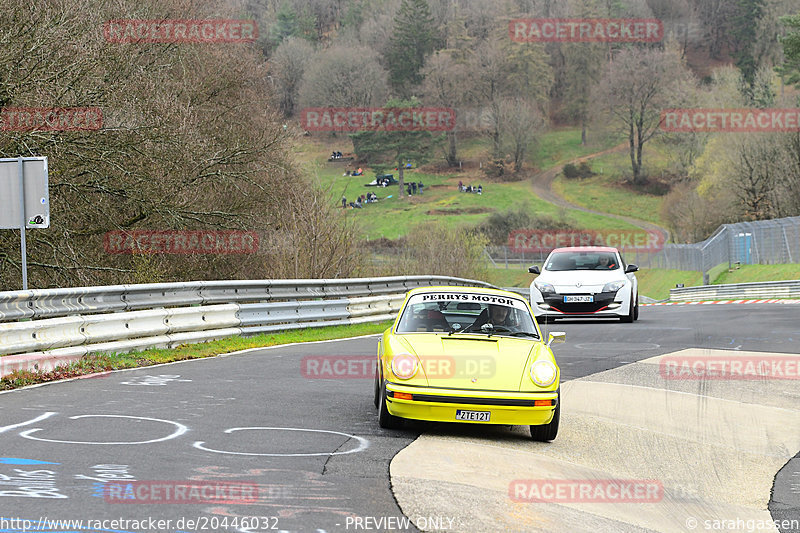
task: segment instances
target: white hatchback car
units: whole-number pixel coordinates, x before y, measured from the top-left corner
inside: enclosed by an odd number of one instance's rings
[[[555,248],[547,258],[541,270],[536,266],[529,267],[529,272],[539,275],[530,286],[530,296],[531,306],[537,318],[584,318],[588,317],[607,318],[617,317],[624,322],[632,322],[638,319],[638,282],[634,273],[639,269],[636,265],[626,265],[618,249],[610,247],[589,247]]]

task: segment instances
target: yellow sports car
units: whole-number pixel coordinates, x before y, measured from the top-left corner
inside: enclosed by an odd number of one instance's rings
[[[379,342],[375,384],[375,404],[379,412],[379,425],[384,428],[397,428],[403,419],[486,424],[529,425],[532,438],[538,441],[552,441],[557,435],[560,413],[559,369],[550,347],[551,343],[565,341],[565,333],[551,333],[546,344],[527,302],[520,296],[508,291],[467,287],[424,287],[410,290],[392,327],[384,332]]]

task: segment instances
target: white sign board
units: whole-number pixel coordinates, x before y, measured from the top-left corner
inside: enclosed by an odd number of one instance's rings
[[[0,229],[18,229],[22,227],[24,218],[24,227],[29,228],[48,228],[50,221],[50,211],[48,181],[48,166],[46,157],[23,157],[22,162],[24,197],[24,211],[23,213],[19,158],[0,158]]]

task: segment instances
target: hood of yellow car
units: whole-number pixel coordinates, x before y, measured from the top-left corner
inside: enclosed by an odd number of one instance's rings
[[[538,344],[528,339],[472,334],[458,335],[408,334],[402,336],[402,341],[410,353],[418,357],[422,370],[417,377],[427,379],[427,386],[473,390],[520,391],[521,376],[526,375],[531,349]]]

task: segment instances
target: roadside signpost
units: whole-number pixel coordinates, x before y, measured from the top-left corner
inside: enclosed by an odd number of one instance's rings
[[[17,158],[0,158],[0,229],[19,229],[21,236],[21,249],[23,290],[27,290],[26,228],[49,228],[50,213],[47,157],[19,157]]]

